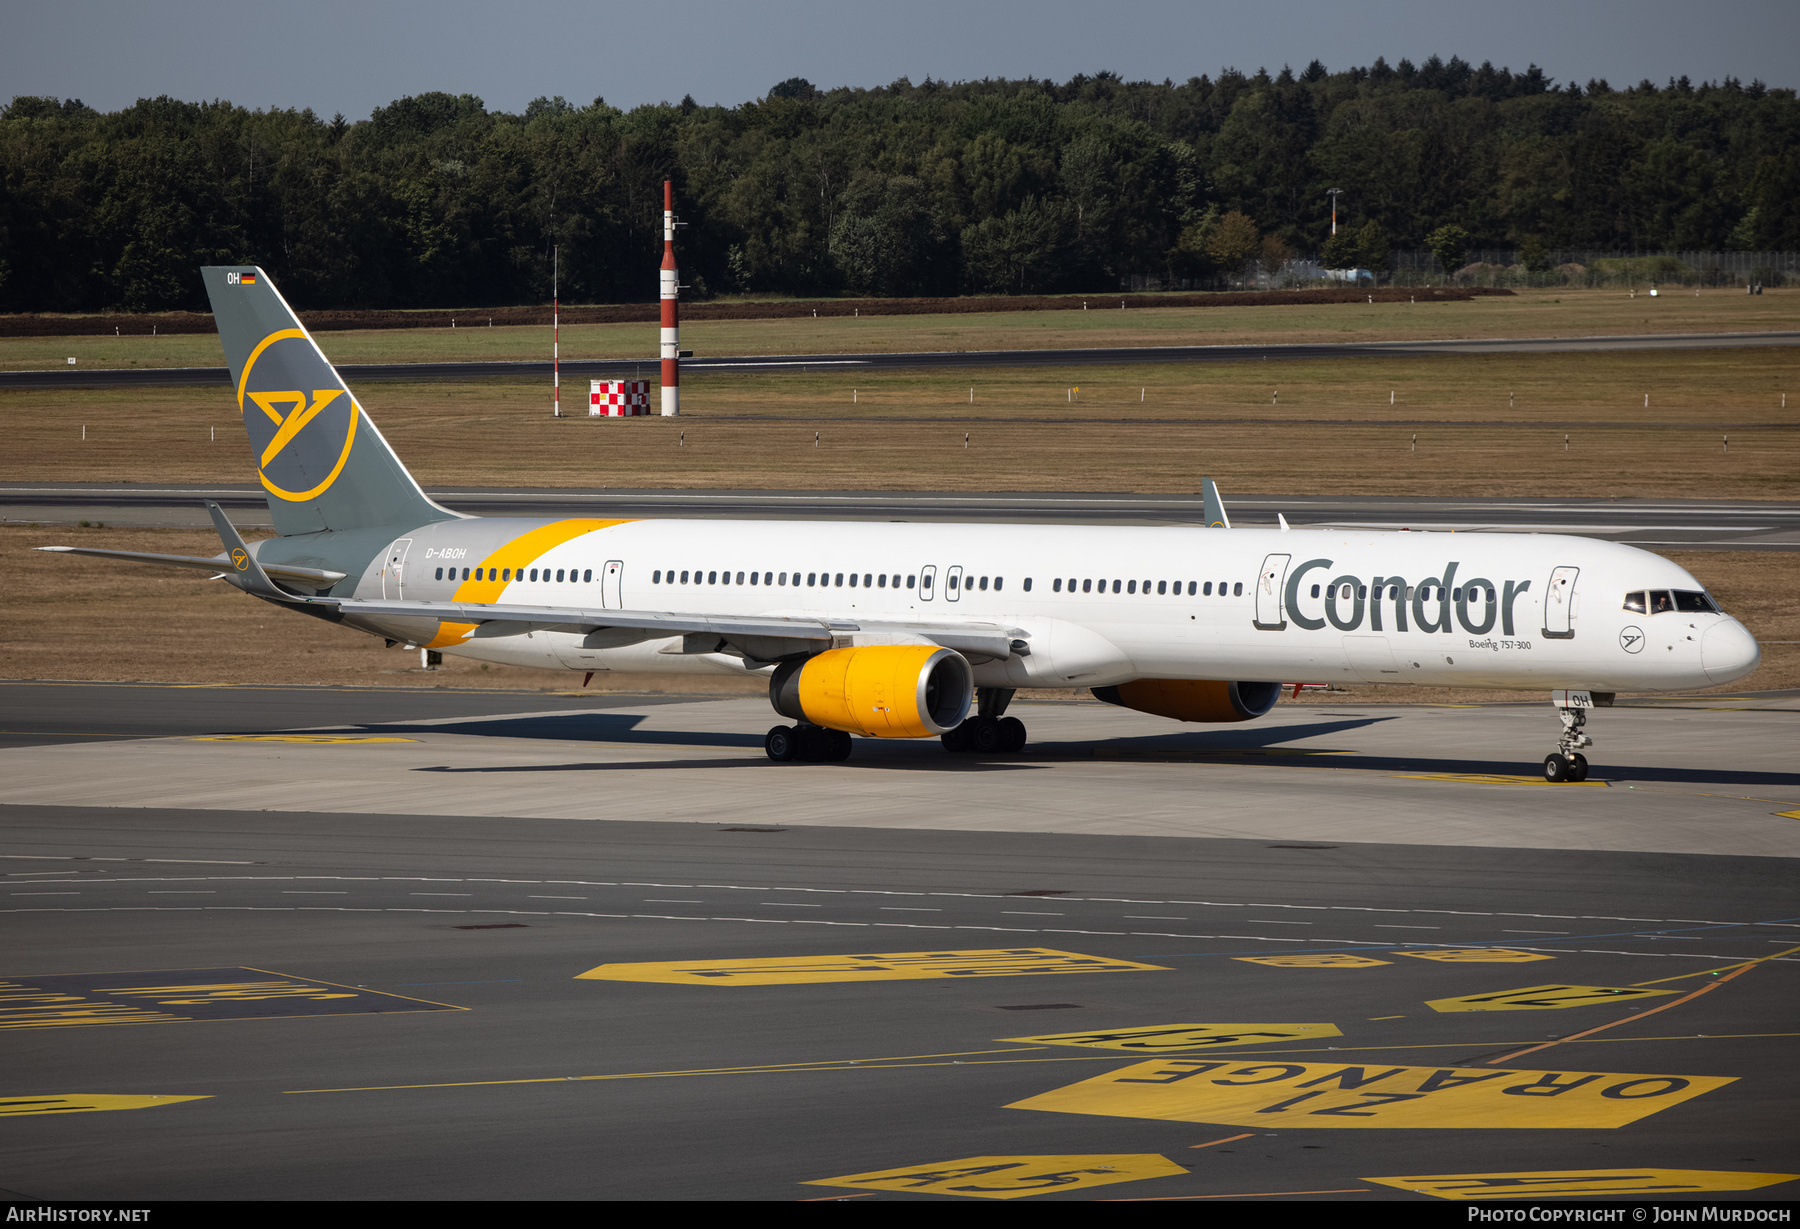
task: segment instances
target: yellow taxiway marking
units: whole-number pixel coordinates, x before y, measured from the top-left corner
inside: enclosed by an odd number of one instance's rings
[[[390,736],[287,734],[229,734],[223,735],[190,737],[187,741],[206,741],[260,743],[338,744],[387,743],[419,743],[419,739]]]
[[[1118,1062],[1113,1053],[995,1058],[986,1055],[1018,1054],[1042,1047],[1015,1047],[1005,1049],[860,1059],[841,1059],[732,1067],[573,1075],[285,1090],[284,1095],[425,1090],[642,1079],[771,1074],[808,1074],[838,1071],[903,1069],[917,1067]],[[1453,1049],[1467,1053],[1468,1042],[1365,1046],[1337,1046],[1317,1049],[1269,1051],[1266,1057],[1287,1058],[1298,1054],[1331,1053],[1339,1055],[1391,1051],[1414,1053],[1436,1049]],[[1627,1044],[1643,1042],[1787,1038],[1800,1037],[1800,1032],[1739,1034],[1697,1034],[1598,1039],[1577,1044]],[[1265,1056],[1252,1050],[1238,1059]]]
[[[1774,813],[1778,817],[1791,818],[1800,819],[1800,810],[1791,810],[1789,811],[1783,811]]]
[[[1735,1081],[1735,1077],[1717,1077],[1452,1067],[1357,1065],[1168,1058],[1140,1063],[1014,1103],[1007,1108],[1249,1126],[1281,1125],[1312,1128],[1615,1128]]]
[[[1631,1016],[1594,1027],[1566,1038],[1556,1039],[1510,1053],[1489,1061],[1496,1064],[1560,1044],[1588,1037],[1595,1033],[1643,1018],[1680,1005],[1709,992],[1763,963],[1800,951],[1800,944],[1770,955],[1740,963],[1714,981],[1700,987],[1683,996]]]
[[[1762,957],[1748,959],[1708,969],[1676,975],[1671,977],[1633,983],[1634,986],[1650,986],[1693,977],[1715,975],[1722,973],[1741,971],[1748,968],[1800,952],[1800,946],[1796,946]]]
[[[1394,954],[1415,958],[1446,963],[1521,963],[1542,960],[1554,960],[1555,956],[1502,948],[1447,949],[1428,950],[1403,950]]]
[[[1181,1024],[998,1039],[1040,1045],[1063,1045],[1132,1052],[1151,1052],[1200,1049],[1268,1043],[1278,1041],[1343,1036],[1337,1025],[1326,1023],[1303,1024],[1250,1023],[1246,1024]]]
[[[0,980],[0,1031],[34,1028],[112,1026],[178,1022],[432,1010],[466,1010],[452,1005],[242,967],[212,969],[46,976]]]
[[[1382,1185],[1453,1200],[1666,1194],[1681,1192],[1715,1192],[1751,1190],[1795,1180],[1799,1175],[1621,1166],[1611,1169],[1477,1173],[1398,1177],[1372,1177],[1365,1179]]]
[[[1127,1181],[1184,1174],[1189,1171],[1157,1154],[1103,1154],[1093,1155],[983,1156],[811,1181],[803,1184],[891,1191],[917,1191],[992,1199],[1012,1199],[1054,1191],[1068,1191]]]
[[[1108,973],[1127,971],[1169,971],[1163,967],[1110,958],[1092,957],[1045,948],[1014,948],[697,961],[603,964],[576,976],[581,979],[725,986],[1038,975]]]
[[[1504,784],[1543,785],[1556,784],[1560,786],[1574,785],[1596,787],[1608,787],[1610,783],[1603,780],[1568,781],[1553,783],[1540,776],[1503,774],[1463,773],[1438,773],[1434,774],[1392,774],[1397,778],[1485,784]]]
[[[1561,1009],[1631,1000],[1677,993],[1638,987],[1605,987],[1553,984],[1426,1001],[1426,1005],[1441,1013]]]
[[[1149,1196],[1125,1199],[1109,1200],[1123,1202],[1154,1201],[1182,1201],[1212,1199],[1234,1199],[1351,1193],[1369,1193],[1368,1188],[1338,1188],[1334,1189],[1266,1192],[1239,1192],[1235,1193],[1181,1196]]]
[[[1254,963],[1276,967],[1316,968],[1366,968],[1391,964],[1393,962],[1342,953],[1323,953],[1261,957],[1237,957],[1232,959],[1243,962]]]
[[[83,1112],[140,1109],[211,1098],[204,1096],[172,1096],[93,1094],[52,1095],[0,1097],[0,1117]]]

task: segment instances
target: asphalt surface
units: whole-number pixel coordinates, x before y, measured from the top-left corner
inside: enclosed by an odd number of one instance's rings
[[[1200,497],[1096,492],[1017,493],[446,488],[428,492],[443,505],[478,516],[715,517],[770,519],[896,520],[1016,523],[1202,524],[1204,519]],[[1225,504],[1236,526],[1273,526],[1279,512],[1294,526],[1487,532],[1569,533],[1660,549],[1687,548],[1800,550],[1800,504],[1774,501],[1684,500],[1477,499],[1242,495],[1226,492]],[[206,527],[210,522],[201,503],[215,499],[247,528],[269,524],[264,493],[253,485],[185,486],[123,486],[108,484],[0,484],[0,515],[8,521],[66,524],[86,520],[118,525]]]
[[[1567,338],[1510,338],[1375,342],[1234,345],[704,357],[682,360],[684,372],[805,370],[822,367],[875,372],[896,370],[1082,366],[1349,358],[1403,355],[1549,353],[1729,348],[1800,345],[1800,330],[1738,333],[1662,334]],[[213,386],[230,384],[223,366],[188,368],[68,369],[0,372],[0,389],[107,387]],[[551,374],[552,364],[541,360],[523,361],[336,365],[346,382],[495,378],[543,378]],[[572,359],[561,362],[560,370],[573,378],[653,378],[656,359],[608,361]]]
[[[297,1198],[934,1199],[970,1197],[1429,1200],[1496,1176],[1581,1171],[1557,1190],[1669,1201],[1791,1196],[1792,1187],[1721,1191],[1747,1174],[1798,1175],[1800,918],[1793,891],[1800,778],[1790,767],[1796,697],[1707,698],[1598,713],[1595,785],[1555,788],[1519,775],[1555,726],[1543,705],[1438,710],[1296,705],[1245,728],[1187,729],[1097,705],[1022,705],[1034,741],[1024,756],[982,762],[926,744],[861,743],[846,765],[773,765],[760,755],[760,703],[485,692],[0,684],[0,920],[7,936],[0,994],[1,1189],[26,1200]]]

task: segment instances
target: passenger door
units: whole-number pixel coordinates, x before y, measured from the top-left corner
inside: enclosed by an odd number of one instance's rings
[[[612,560],[605,563],[602,579],[602,608],[607,609],[622,609],[622,561]]]
[[[1542,633],[1546,638],[1569,639],[1575,637],[1572,622],[1572,604],[1579,567],[1564,566],[1553,569],[1544,599],[1544,622]]]
[[[381,573],[382,581],[382,597],[388,599],[403,599],[403,580],[405,560],[413,540],[409,538],[403,538],[395,541],[390,547]]]
[[[947,568],[946,576],[945,595],[946,600],[952,602],[959,601],[961,592],[961,581],[963,570],[960,565]]]
[[[1256,609],[1254,625],[1258,630],[1284,630],[1287,624],[1283,614],[1283,587],[1291,556],[1287,554],[1270,554],[1265,558],[1256,583],[1255,597]]]
[[[934,586],[937,569],[935,565],[928,565],[920,569],[918,584],[918,601],[932,601],[934,594]]]

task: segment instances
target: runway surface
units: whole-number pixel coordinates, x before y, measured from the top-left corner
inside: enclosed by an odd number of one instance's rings
[[[1091,492],[1014,493],[454,488],[430,490],[431,497],[449,508],[479,516],[718,517],[797,519],[954,521],[980,523],[1203,524],[1200,496]],[[1569,533],[1656,548],[1800,550],[1800,504],[1772,501],[1678,500],[1472,499],[1265,495],[1224,493],[1234,525],[1273,526],[1278,512],[1297,527]],[[115,525],[206,527],[210,523],[202,501],[217,500],[245,528],[269,525],[266,497],[255,485],[170,486],[0,483],[0,515],[9,521],[69,524],[85,519]]]
[[[897,370],[1116,365],[1348,358],[1403,355],[1551,353],[1785,346],[1800,345],[1800,330],[1692,334],[1658,334],[1563,338],[1504,338],[1375,342],[1139,347],[700,357],[682,361],[684,372],[803,370],[824,367],[873,372]],[[0,372],[0,390],[39,388],[210,386],[230,383],[223,366],[183,368],[69,369]],[[338,365],[337,369],[348,383],[397,380],[549,377],[553,364],[540,360],[523,361]],[[654,378],[656,359],[633,360],[564,360],[559,367],[573,378]]]
[[[1675,699],[1596,713],[1593,783],[1556,788],[1531,777],[1557,724],[1548,706],[1287,705],[1241,728],[1183,727],[1095,704],[1018,704],[1033,741],[1017,758],[952,757],[933,744],[859,742],[849,763],[772,765],[759,749],[768,709],[757,701],[419,690],[0,683],[0,1026],[5,1188],[23,1198],[1143,1198],[1433,1199],[1519,1191],[1714,1201],[1788,1195],[1800,1167],[1794,1022],[1800,1002],[1800,776],[1790,757],[1800,695]]]

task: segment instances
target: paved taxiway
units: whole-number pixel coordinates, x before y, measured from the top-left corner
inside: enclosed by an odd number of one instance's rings
[[[429,491],[440,504],[478,516],[719,517],[951,521],[980,523],[1203,524],[1205,515],[1199,496],[1092,492],[1015,493],[455,488]],[[1274,525],[1277,512],[1299,527],[1569,533],[1655,548],[1800,550],[1800,504],[1773,501],[1430,498],[1228,495],[1225,500],[1235,524]],[[216,500],[245,528],[268,527],[267,502],[261,489],[244,483],[204,486],[126,486],[92,483],[32,484],[0,484],[0,516],[9,521],[61,524],[98,520],[110,525],[209,527],[203,500]]]
[[[1029,350],[727,356],[683,360],[683,369],[691,374],[709,371],[771,371],[829,368],[863,371],[1222,362],[1459,354],[1553,353],[1732,348],[1800,345],[1800,330],[1691,334],[1659,334],[1558,338],[1501,338],[1376,342],[1044,349]],[[227,385],[230,377],[223,367],[70,369],[0,372],[0,389]],[[551,362],[517,361],[338,365],[337,370],[348,383],[394,380],[495,378],[538,378],[551,375]],[[655,360],[567,360],[559,368],[573,378],[638,378],[654,375]]]
[[[1242,728],[1187,728],[1093,704],[1022,704],[1030,753],[986,762],[923,744],[860,743],[848,764],[771,765],[759,750],[767,708],[754,702],[490,692],[0,684],[0,923],[8,937],[0,1003],[4,1186],[26,1198],[475,1197],[1169,1197],[1412,1198],[1379,1179],[1498,1173],[1703,1171],[1713,1189],[1746,1173],[1798,1174],[1800,915],[1793,892],[1800,790],[1790,751],[1800,696],[1707,697],[1596,713],[1595,785],[1553,788],[1529,777],[1555,727],[1546,704],[1453,709],[1301,704]],[[898,1170],[913,1176],[841,1188],[802,1185]],[[974,1174],[977,1157],[1028,1158]]]

